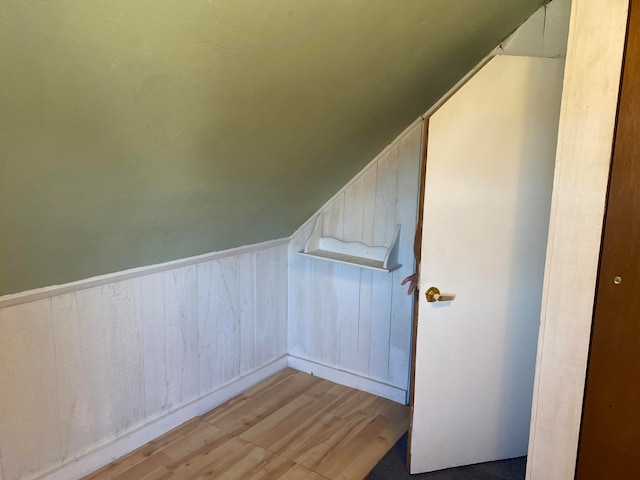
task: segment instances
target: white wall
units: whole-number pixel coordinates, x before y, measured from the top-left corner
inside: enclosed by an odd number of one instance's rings
[[[290,355],[312,362],[306,365],[308,370],[314,371],[314,364],[358,375],[373,381],[389,385],[406,392],[408,386],[412,319],[412,299],[399,283],[414,270],[413,243],[417,214],[422,122],[417,120],[293,236],[289,249],[288,351]],[[324,223],[323,235],[380,246],[389,245],[397,223],[401,223],[400,248],[400,262],[404,267],[391,273],[377,272],[353,266],[335,264],[298,255],[315,225],[316,216],[322,214]]]
[[[528,480],[572,480],[574,476],[580,426],[587,359],[589,346],[602,226],[611,155],[627,17],[628,0],[573,0],[558,143],[546,266],[527,472]]]
[[[112,280],[78,282],[74,285],[0,298],[0,313],[0,457],[3,461],[0,476],[3,480],[31,479],[61,466],[71,466],[57,472],[55,478],[72,479],[97,467],[194,416],[204,412],[286,366],[286,344],[287,272],[287,240],[268,243],[253,250],[242,249],[205,257],[197,263],[145,274],[144,268],[136,275],[115,276]],[[78,470],[75,459],[98,449]],[[136,431],[135,440],[127,440]]]

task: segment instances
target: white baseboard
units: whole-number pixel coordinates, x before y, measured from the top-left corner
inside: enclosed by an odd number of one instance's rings
[[[32,480],[77,480],[153,440],[174,428],[192,419],[209,411],[277,373],[288,366],[293,369],[311,374],[339,384],[358,389],[405,405],[406,391],[400,388],[294,356],[284,355],[271,363],[169,413],[157,418],[129,433],[77,458],[71,459],[59,467],[36,477]]]
[[[288,354],[288,366],[293,369],[314,375],[327,380],[346,386],[364,391],[402,404],[406,404],[407,391],[403,389],[358,375],[294,356]]]
[[[192,419],[209,411],[272,376],[288,366],[286,355],[208,394],[154,420],[129,433],[77,458],[68,460],[66,463],[52,471],[39,476],[34,480],[77,480],[122,456],[136,449],[176,427]]]

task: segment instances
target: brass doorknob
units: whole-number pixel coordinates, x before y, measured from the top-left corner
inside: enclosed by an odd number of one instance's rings
[[[455,294],[441,294],[437,287],[429,287],[425,293],[426,298],[427,302],[438,302],[453,301],[455,298]]]

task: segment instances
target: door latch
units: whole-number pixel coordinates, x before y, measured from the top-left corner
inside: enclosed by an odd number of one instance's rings
[[[441,294],[437,287],[429,287],[425,293],[425,295],[427,302],[442,302],[453,301],[455,298],[455,294]]]

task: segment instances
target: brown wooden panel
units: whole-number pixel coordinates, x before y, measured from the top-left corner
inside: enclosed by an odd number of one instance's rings
[[[640,470],[640,151],[640,6],[636,0],[631,6],[630,19],[611,175],[595,310],[576,477],[579,480],[622,479],[638,478]],[[621,277],[621,284],[614,283],[616,277]]]

